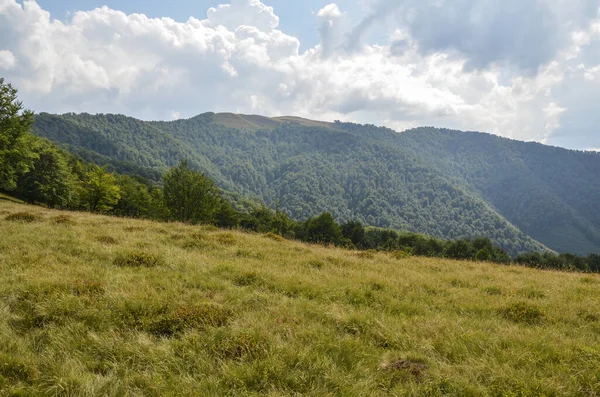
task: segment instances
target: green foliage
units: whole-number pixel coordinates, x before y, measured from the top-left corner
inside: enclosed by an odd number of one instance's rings
[[[0,190],[12,191],[16,188],[18,177],[29,171],[36,156],[30,149],[34,139],[30,132],[31,127],[33,123],[33,112],[23,109],[22,103],[17,98],[17,90],[10,84],[5,82],[4,78],[0,78]]]
[[[31,203],[42,203],[52,207],[63,208],[69,208],[76,204],[76,190],[77,180],[68,161],[68,156],[61,151],[54,145],[45,140],[38,140],[32,150],[35,154],[35,159],[29,171],[19,178],[16,194],[23,199]]]
[[[340,244],[342,240],[342,232],[340,226],[335,221],[331,213],[326,212],[314,218],[307,220],[304,227],[304,240],[311,242],[325,244],[329,243]]]
[[[119,187],[115,175],[107,172],[106,167],[102,167],[95,165],[91,165],[89,171],[85,174],[85,178],[82,182],[80,197],[83,207],[92,212],[107,212],[114,208],[117,204],[121,196]]]
[[[146,218],[151,217],[155,212],[156,201],[152,194],[152,187],[148,185],[146,181],[139,177],[134,177],[126,175],[118,175],[116,178],[116,183],[119,189],[120,197],[118,202],[111,211],[115,214],[122,216],[141,218]]]
[[[419,145],[413,145],[413,135],[405,136],[386,129],[346,123],[328,124],[289,119],[284,122],[264,118],[253,124],[257,127],[242,131],[227,127],[239,124],[222,121],[223,117],[209,113],[189,119],[172,122],[144,122],[120,115],[55,115],[42,114],[36,118],[35,132],[66,146],[86,159],[104,164],[120,161],[162,172],[183,158],[189,159],[190,167],[204,172],[222,189],[272,206],[293,219],[304,220],[332,210],[342,223],[351,219],[370,226],[421,233],[450,240],[485,236],[512,255],[524,252],[547,250],[544,246],[526,235],[509,222],[470,185],[447,175],[423,154],[434,140],[425,134]],[[435,153],[437,157],[446,158],[448,153]],[[266,226],[262,224],[257,228],[266,233]],[[123,167],[121,171],[130,173],[132,169]],[[90,153],[100,156],[94,160]]]
[[[239,226],[240,222],[240,215],[227,201],[223,201],[220,206],[219,210],[216,215],[215,220],[215,225],[222,228],[233,228]]]
[[[168,210],[170,218],[174,220],[190,223],[213,223],[218,214],[221,209],[221,200],[219,194],[218,189],[212,180],[201,173],[190,168],[187,161],[183,159],[178,166],[170,169],[163,177],[164,183],[163,190],[165,205]]]

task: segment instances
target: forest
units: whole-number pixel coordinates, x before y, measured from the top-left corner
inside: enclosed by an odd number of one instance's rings
[[[301,221],[295,220],[282,210],[269,208],[252,200],[245,200],[234,193],[223,192],[211,178],[191,165],[186,159],[167,169],[158,182],[137,174],[131,175],[109,171],[107,165],[102,166],[82,159],[79,155],[63,150],[55,144],[31,133],[35,116],[18,101],[16,88],[0,79],[1,110],[0,119],[0,190],[29,203],[61,209],[81,210],[127,217],[212,225],[225,228],[234,228],[320,244],[330,244],[353,249],[389,251],[400,257],[407,257],[411,255],[504,263],[513,262],[533,267],[600,272],[600,256],[591,254],[586,257],[569,254],[557,255],[547,250],[523,253],[513,258],[489,238],[484,236],[446,240],[406,231],[400,232],[388,228],[366,227],[358,220],[352,219],[339,223],[331,212],[326,211]],[[134,167],[121,168],[114,161],[111,166],[123,172],[139,169]],[[146,174],[157,177],[154,171]]]
[[[140,175],[159,185],[163,173],[182,159],[188,159],[190,166],[205,173],[224,191],[280,210],[292,218],[304,221],[329,210],[340,222],[355,220],[370,226],[424,234],[447,240],[487,237],[512,256],[528,252],[572,252],[581,255],[600,252],[600,217],[596,203],[600,200],[600,155],[549,147],[534,143],[525,143],[483,134],[424,128],[399,133],[385,128],[348,123],[316,123],[293,118],[271,119],[254,116],[246,123],[242,122],[246,116],[208,113],[189,119],[170,122],[146,122],[121,115],[101,114],[75,114],[53,115],[43,113],[37,116],[33,128],[34,133],[50,140],[87,161],[108,166],[108,170],[131,175]]]

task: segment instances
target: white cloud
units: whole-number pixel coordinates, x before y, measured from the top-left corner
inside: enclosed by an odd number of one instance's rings
[[[13,69],[16,64],[16,59],[11,51],[5,50],[1,50],[0,53],[0,69]]]
[[[399,129],[427,125],[485,131],[514,138],[582,148],[600,146],[600,139],[593,124],[596,111],[590,108],[600,101],[600,60],[594,57],[600,48],[600,19],[588,23],[574,23],[566,35],[565,44],[537,59],[543,61],[533,74],[503,62],[480,62],[482,66],[474,69],[468,52],[433,47],[424,52],[421,39],[406,25],[394,26],[387,42],[356,47],[349,51],[343,44],[344,33],[341,29],[345,15],[336,4],[330,4],[318,11],[316,22],[321,34],[321,44],[303,53],[299,53],[300,40],[277,29],[279,20],[273,9],[256,0],[236,0],[209,10],[205,20],[191,18],[183,24],[168,18],[152,19],[140,14],[128,15],[106,7],[74,13],[70,21],[56,21],[34,1],[26,1],[23,6],[12,0],[0,0],[0,69],[4,68],[3,75],[18,88],[25,105],[38,111],[61,112],[117,112],[147,119],[168,119],[192,116],[205,111],[231,111],[277,115],[288,114],[328,120],[338,119],[387,125]]]

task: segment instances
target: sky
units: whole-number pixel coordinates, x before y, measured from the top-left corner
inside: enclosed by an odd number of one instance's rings
[[[600,0],[339,0],[335,2],[314,0],[177,0],[103,0],[0,0],[0,75],[16,87],[25,106],[37,112],[120,113],[148,120],[170,120],[190,117],[208,111],[260,114],[269,116],[290,115],[322,120],[338,120],[389,126],[398,131],[420,126],[429,126],[487,132],[506,137],[581,150],[600,149]]]

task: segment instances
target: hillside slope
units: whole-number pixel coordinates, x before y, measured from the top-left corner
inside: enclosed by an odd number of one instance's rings
[[[598,252],[600,245],[600,159],[599,153],[579,152],[533,143],[526,143],[502,138],[491,135],[429,128],[408,131],[402,134],[403,141],[420,159],[460,185],[467,186],[470,191],[475,191],[510,221],[532,237],[561,252]]]
[[[557,251],[584,254],[600,251],[600,234],[597,202],[600,198],[600,156],[563,150],[558,164],[549,164],[555,156],[555,149],[539,145],[530,151],[531,145],[480,134],[423,129],[400,134],[390,130],[367,125],[318,122],[302,119],[206,113],[190,119],[171,122],[144,122],[119,115],[38,115],[34,132],[68,147],[89,161],[110,162],[119,170],[153,176],[184,157],[190,159],[192,164],[208,173],[224,189],[277,206],[295,218],[302,219],[330,210],[340,220],[357,219],[369,225],[413,231],[448,239],[486,236],[513,255],[521,252],[546,249],[543,244]]]
[[[600,276],[537,271],[525,268],[418,258],[397,259],[386,253],[360,253],[208,228],[53,211],[0,200],[0,386],[0,395],[180,395],[484,395],[595,395],[600,393],[600,313],[597,303],[600,298]]]

